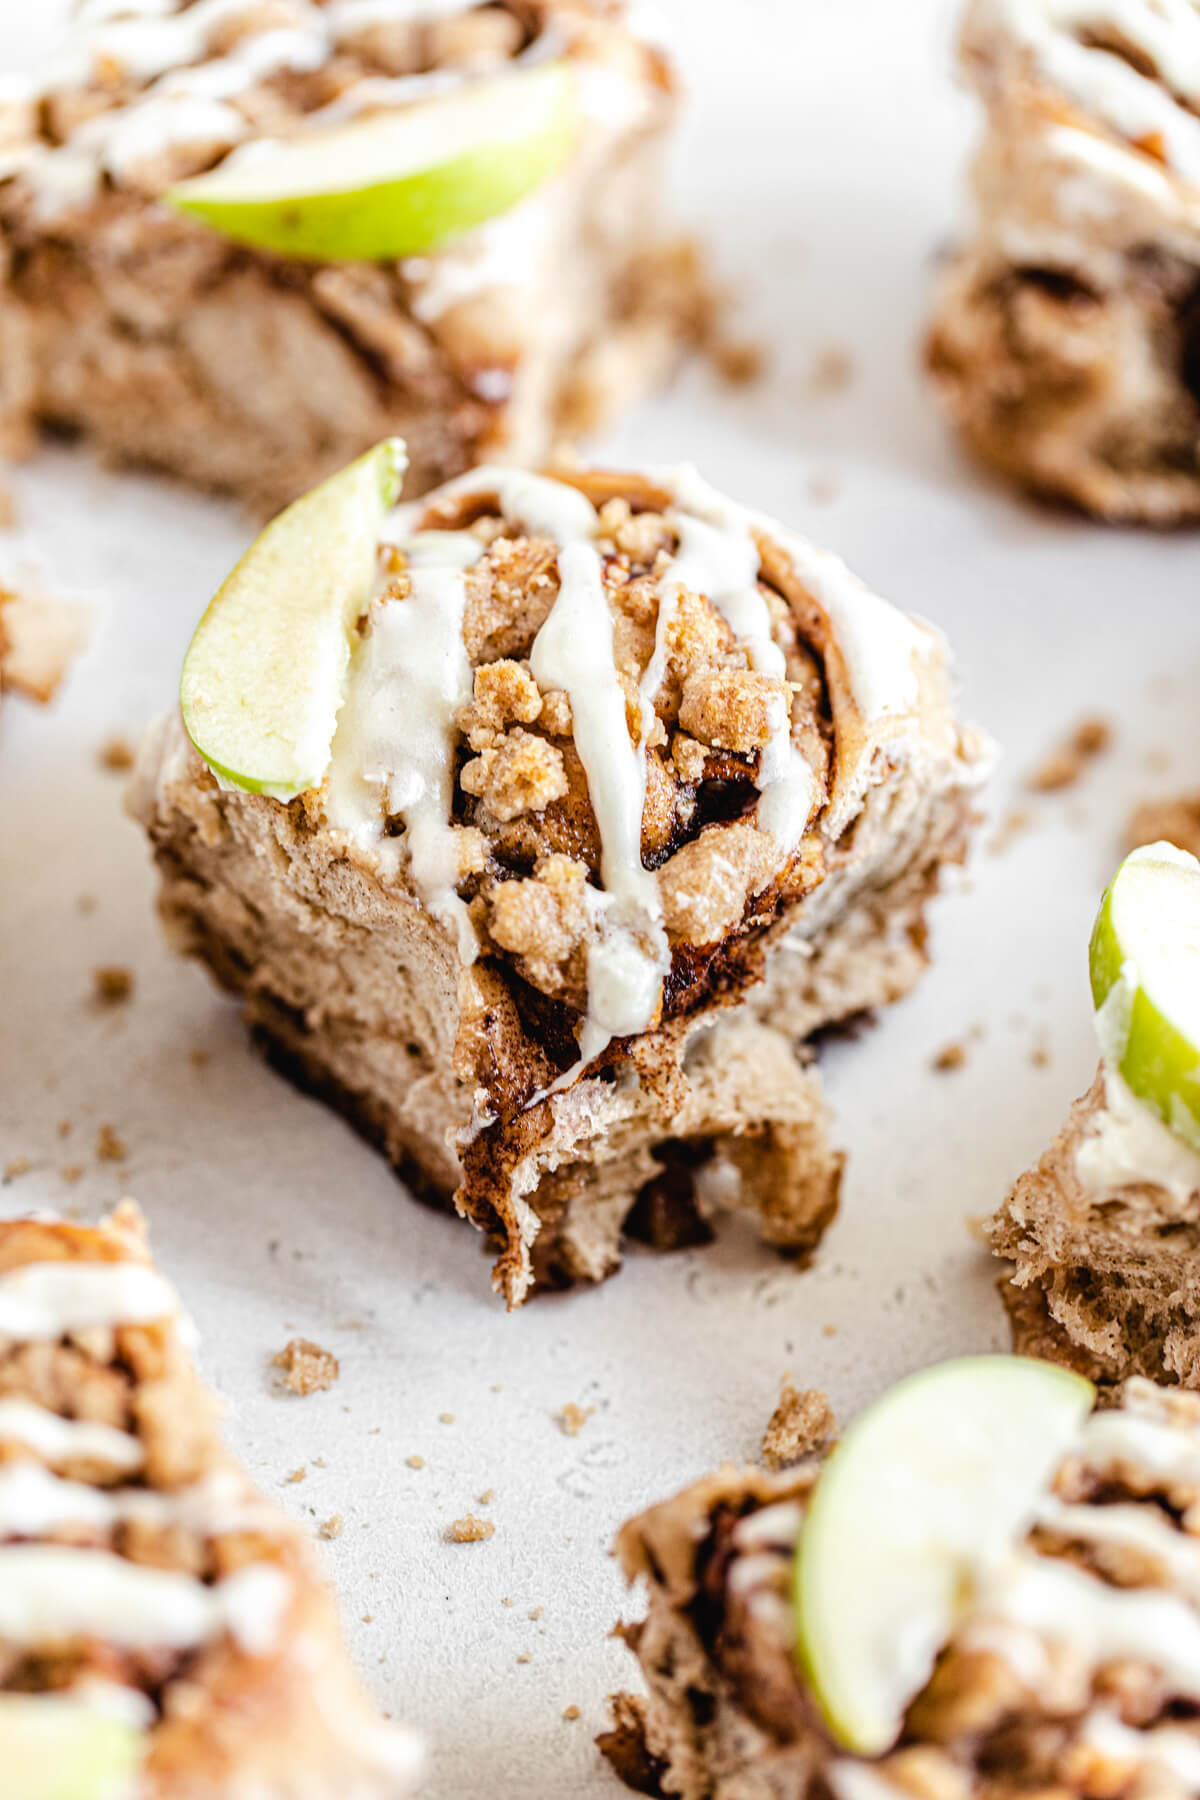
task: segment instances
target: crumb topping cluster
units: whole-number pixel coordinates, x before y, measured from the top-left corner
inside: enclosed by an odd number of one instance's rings
[[[710,599],[672,581],[680,539],[664,496],[636,493],[599,500],[595,533],[629,740],[644,758],[645,798],[641,821],[641,866],[655,873],[663,920],[671,946],[712,947],[738,928],[767,892],[811,884],[811,860],[755,823],[763,758],[779,717],[791,718],[791,740],[808,762],[819,797],[830,775],[832,729],[821,663],[799,634],[788,600],[760,576],[758,583],[787,672],[783,678],[756,671],[750,651]],[[422,529],[468,531],[484,548],[465,573],[463,636],[472,671],[472,698],[460,709],[454,807],[460,883],[484,951],[502,953],[533,988],[580,1009],[587,1003],[587,948],[596,933],[593,901],[602,887],[603,847],[566,691],[539,685],[529,662],[533,644],[560,594],[559,543],[504,521],[491,498],[439,498],[424,513]],[[403,566],[386,590],[401,600],[411,591]]]

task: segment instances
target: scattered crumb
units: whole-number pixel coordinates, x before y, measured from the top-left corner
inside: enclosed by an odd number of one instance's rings
[[[779,1403],[766,1428],[762,1443],[762,1459],[769,1469],[780,1469],[798,1462],[830,1441],[836,1435],[836,1421],[824,1391],[813,1389],[800,1390],[795,1387],[789,1371],[782,1379]]]
[[[312,1457],[312,1462],[313,1466],[324,1469],[328,1466],[327,1459],[322,1455]]]
[[[126,1145],[109,1124],[101,1124],[97,1136],[95,1154],[98,1160],[103,1161],[121,1162],[127,1160],[128,1152]]]
[[[710,348],[712,360],[719,374],[726,382],[737,386],[748,385],[759,379],[765,370],[767,359],[765,347],[759,340],[730,338],[719,338]]]
[[[455,1414],[448,1412],[444,1412],[439,1415],[439,1421],[445,1424],[450,1424],[455,1422]]]
[[[509,1608],[513,1607],[515,1603],[511,1597],[504,1597],[501,1602],[502,1606]]]
[[[14,497],[10,489],[6,486],[0,485],[0,530],[13,530],[17,521],[17,510]]]
[[[822,1327],[822,1334],[827,1337],[832,1337],[838,1335],[838,1324],[831,1322],[827,1322]]]
[[[810,499],[817,504],[827,504],[836,499],[841,490],[840,479],[830,471],[815,471],[808,477],[807,488]]]
[[[329,1389],[338,1378],[339,1366],[336,1358],[314,1342],[305,1338],[297,1337],[290,1340],[283,1350],[273,1357],[272,1364],[283,1372],[282,1383],[290,1392],[299,1396],[306,1396]]]
[[[528,1652],[522,1652],[517,1655],[516,1660],[518,1664],[529,1664],[532,1660],[532,1654]]]
[[[964,1216],[969,1235],[979,1243],[991,1249],[991,1242],[989,1233],[990,1215],[982,1214],[968,1214]]]
[[[848,350],[837,346],[830,346],[820,352],[814,361],[809,380],[814,391],[824,393],[836,392],[849,385],[854,375],[854,361]]]
[[[57,1136],[61,1139],[65,1139],[70,1136],[73,1129],[72,1121],[65,1119],[59,1122],[57,1129]]]
[[[97,901],[95,895],[88,893],[81,893],[77,898],[76,904],[79,914],[88,915],[96,911]]]
[[[418,1454],[412,1454],[406,1458],[406,1462],[407,1466],[413,1469],[421,1469],[425,1468],[426,1464],[424,1457]]]
[[[1043,1040],[1038,1040],[1031,1049],[1030,1056],[1031,1065],[1036,1068],[1044,1068],[1050,1066],[1052,1060],[1049,1045]]]
[[[114,1006],[127,1002],[133,994],[135,982],[133,971],[122,965],[99,965],[92,970],[94,998],[99,1005]]]
[[[955,1071],[967,1065],[968,1055],[966,1045],[959,1040],[945,1045],[932,1059],[931,1066],[935,1072],[943,1073]]]
[[[1200,793],[1193,792],[1158,801],[1144,803],[1135,810],[1126,829],[1127,848],[1132,849],[1142,845],[1165,840],[1192,854],[1200,854]]]
[[[587,1420],[595,1411],[594,1407],[582,1408],[571,1402],[566,1404],[556,1416],[564,1434],[573,1437],[578,1436]]]
[[[18,1156],[9,1161],[6,1165],[3,1172],[3,1180],[9,1181],[17,1178],[29,1172],[33,1165],[30,1159],[26,1156]]]
[[[362,1622],[367,1623],[373,1622],[373,1614],[369,1613],[362,1614]]]
[[[445,1534],[445,1541],[457,1543],[470,1543],[482,1541],[493,1537],[496,1527],[491,1521],[483,1520],[472,1514],[467,1514],[451,1523]]]
[[[114,734],[105,741],[98,754],[99,765],[108,772],[118,773],[128,771],[134,766],[135,758],[134,748],[126,738],[118,734]]]
[[[494,1498],[494,1488],[488,1488],[478,1496],[478,1504],[485,1506],[491,1504]]]
[[[194,1048],[188,1052],[190,1063],[197,1069],[206,1067],[211,1061],[211,1051],[201,1048]]]
[[[62,1180],[72,1184],[78,1182],[84,1174],[83,1166],[78,1164],[68,1164],[62,1166],[59,1172]]]
[[[530,1610],[527,1616],[529,1620],[535,1622],[542,1618],[544,1610],[543,1606],[536,1606]]]
[[[306,1479],[307,1470],[303,1465],[291,1471],[284,1479],[284,1485],[297,1484]]]
[[[338,1538],[343,1532],[343,1519],[341,1515],[335,1514],[319,1525],[319,1537],[328,1540]]]
[[[580,1709],[576,1704],[571,1704],[564,1708],[562,1716],[565,1721],[574,1721],[580,1718]]]
[[[1009,811],[988,843],[989,852],[994,855],[1000,855],[1007,851],[1015,840],[1031,827],[1033,821],[1032,814],[1025,808],[1017,808]]]
[[[1049,754],[1028,776],[1026,786],[1033,792],[1057,792],[1072,786],[1079,780],[1088,762],[1111,746],[1113,734],[1110,722],[1098,717],[1088,717],[1078,723],[1064,744]]]

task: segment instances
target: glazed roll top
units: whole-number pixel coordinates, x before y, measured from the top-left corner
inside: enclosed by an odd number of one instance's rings
[[[565,1079],[610,1044],[689,1011],[736,974],[738,947],[760,936],[850,860],[849,830],[887,771],[938,759],[963,786],[975,777],[952,720],[942,638],[868,592],[838,560],[718,495],[691,470],[546,476],[484,468],[448,484],[418,510],[403,509],[381,554],[381,577],[355,649],[320,807],[325,822],[411,881],[426,908],[453,934],[464,964],[483,957],[510,970],[578,1046]]]

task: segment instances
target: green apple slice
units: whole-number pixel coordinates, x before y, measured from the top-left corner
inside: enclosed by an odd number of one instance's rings
[[[171,204],[230,238],[293,257],[320,260],[390,260],[423,253],[510,208],[558,170],[570,155],[578,134],[580,114],[573,72],[564,61],[487,80],[393,111],[375,114],[236,152],[212,172],[175,185],[165,196]]]
[[[184,660],[180,696],[184,725],[197,750],[218,776],[233,785],[286,801],[319,784],[325,775],[349,662],[353,626],[366,607],[376,579],[378,542],[386,517],[398,498],[406,461],[402,440],[390,438],[291,505],[266,528],[222,585],[200,621]]]
[[[803,1671],[836,1740],[859,1755],[879,1756],[896,1741],[909,1703],[923,1687],[981,1572],[1030,1524],[1036,1503],[1095,1401],[1091,1384],[1066,1370],[1030,1359],[999,1355],[964,1358],[927,1369],[899,1383],[859,1417],[835,1450],[817,1484],[801,1533],[794,1571],[798,1653]]]
[[[16,1695],[0,1695],[0,1762],[5,1800],[132,1800],[144,1742],[143,1733],[125,1721],[93,1709],[65,1694]]]
[[[1107,1066],[1119,1072],[1131,1090],[1194,1150],[1200,1151],[1200,861],[1166,841],[1139,848],[1124,860],[1103,898],[1090,942],[1090,974],[1102,1051]]]

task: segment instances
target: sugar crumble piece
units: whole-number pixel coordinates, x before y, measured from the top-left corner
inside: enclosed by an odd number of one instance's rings
[[[122,1162],[128,1159],[128,1151],[124,1142],[109,1124],[101,1124],[97,1134],[95,1153],[98,1160],[106,1162]]]
[[[411,1454],[406,1459],[406,1465],[413,1470],[426,1468],[426,1462],[423,1456],[416,1454]]]
[[[572,1402],[568,1402],[556,1416],[564,1435],[572,1437],[578,1436],[587,1420],[595,1411],[594,1407],[583,1408]]]
[[[132,996],[136,980],[131,969],[123,965],[99,965],[92,970],[93,996],[96,1003],[102,1006],[116,1006],[127,1002]]]
[[[475,1515],[469,1513],[451,1522],[445,1534],[445,1541],[456,1543],[470,1543],[484,1541],[492,1537],[496,1528],[493,1522],[479,1518]]]
[[[947,1044],[935,1054],[930,1065],[935,1072],[944,1073],[959,1070],[966,1065],[968,1055],[966,1045],[959,1040]]]
[[[97,761],[102,769],[112,773],[123,773],[132,769],[135,762],[135,750],[129,740],[122,735],[114,734],[105,740],[98,753]]]
[[[297,1336],[272,1358],[272,1365],[282,1371],[282,1385],[294,1394],[303,1397],[329,1389],[338,1378],[339,1366],[336,1357],[313,1341]]]
[[[322,1539],[329,1540],[335,1539],[342,1534],[344,1522],[341,1514],[335,1514],[320,1524],[318,1534]]]
[[[762,1442],[762,1460],[769,1469],[779,1470],[797,1463],[828,1444],[836,1434],[836,1422],[827,1397],[820,1389],[796,1389],[789,1372],[783,1376],[779,1402],[767,1425]]]
[[[1064,744],[1049,754],[1027,777],[1026,786],[1030,791],[1042,793],[1061,791],[1074,785],[1081,777],[1088,763],[1111,746],[1114,731],[1108,721],[1098,717],[1086,717],[1077,724]]]
[[[581,1715],[579,1706],[574,1704],[570,1704],[564,1708],[562,1716],[565,1721],[573,1721],[578,1720]]]

